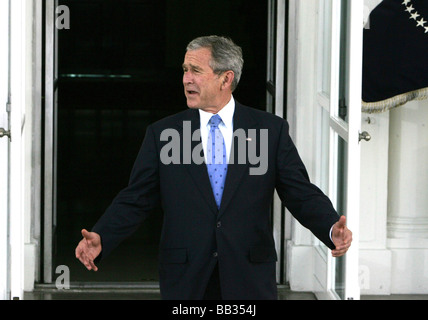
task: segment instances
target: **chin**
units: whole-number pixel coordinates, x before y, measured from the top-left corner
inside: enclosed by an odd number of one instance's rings
[[[188,108],[193,109],[200,109],[200,106],[198,104],[187,101],[187,104]]]

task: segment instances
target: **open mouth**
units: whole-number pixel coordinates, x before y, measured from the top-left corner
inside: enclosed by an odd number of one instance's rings
[[[199,93],[196,91],[190,90],[186,90],[187,94],[190,95],[194,95]]]

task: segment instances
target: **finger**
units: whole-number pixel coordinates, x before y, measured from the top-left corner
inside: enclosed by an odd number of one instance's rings
[[[89,270],[91,270],[91,267],[89,263],[89,260],[85,252],[82,251],[80,254],[79,258],[78,258],[81,263]]]
[[[335,257],[340,257],[344,255],[347,251],[348,250],[336,250],[332,251],[332,256]]]
[[[76,256],[79,260],[88,270],[92,270],[97,271],[98,269],[93,260],[85,251],[79,248],[77,248],[76,251]]]
[[[75,250],[75,254],[76,258],[78,258],[80,254],[80,248],[79,244],[80,246],[80,242],[76,247]]]
[[[86,255],[84,262],[85,267],[90,271],[90,270],[97,271],[98,269],[96,265],[94,263],[93,259],[92,259],[87,256]]]
[[[346,218],[345,216],[341,216],[337,222],[333,225],[333,229],[332,236],[338,240],[338,238],[343,239],[344,235],[344,231],[347,229],[346,226]]]
[[[338,244],[337,244],[333,250],[338,250],[347,249],[351,246],[351,242],[342,242]]]
[[[332,255],[335,259],[336,258],[340,257],[344,255],[344,253],[334,252],[336,253],[332,253]]]
[[[80,241],[75,250],[75,254],[76,258],[80,259],[79,258],[83,255],[81,254],[84,253],[85,249],[83,244],[82,241],[84,240]]]
[[[342,241],[338,243],[335,245],[336,247],[335,249],[348,248],[351,246],[352,241],[348,240],[346,241]]]
[[[92,238],[91,237],[91,236],[89,232],[85,229],[82,229],[81,232],[82,236],[86,239]]]
[[[340,251],[338,252],[332,253],[332,256],[336,258],[344,256],[346,253],[346,251]]]
[[[78,258],[84,253],[85,253],[88,247],[88,244],[86,240],[84,239],[82,239],[78,244],[75,250],[76,258]]]
[[[350,247],[350,245],[342,245],[344,246],[335,247],[337,248],[332,251],[337,252],[347,251]]]
[[[93,260],[90,260],[89,263],[91,267],[92,270],[96,272],[98,269]]]
[[[333,257],[339,257],[343,255],[347,252],[350,247],[350,244],[346,245],[345,245],[335,248],[337,249],[332,250],[332,253]]]
[[[342,215],[337,223],[338,228],[342,228],[341,229],[346,227],[346,217],[343,215]]]
[[[77,247],[76,247],[75,252],[75,256],[78,260],[80,258],[81,254],[81,250],[79,246]]]
[[[89,271],[91,267],[91,266],[89,262],[90,260],[85,251],[84,248],[82,248],[81,244],[79,244],[75,251],[76,257]]]

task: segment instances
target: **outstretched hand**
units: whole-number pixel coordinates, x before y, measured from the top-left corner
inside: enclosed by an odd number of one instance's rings
[[[85,228],[81,231],[83,238],[79,243],[75,250],[76,258],[80,260],[80,261],[88,270],[92,270],[97,271],[98,269],[94,262],[95,258],[99,255],[102,249],[100,236],[94,232],[88,232]]]
[[[332,240],[336,248],[332,252],[333,257],[339,257],[344,255],[348,250],[351,245],[352,239],[352,233],[346,226],[346,216],[341,216],[339,220],[333,225],[332,236]]]

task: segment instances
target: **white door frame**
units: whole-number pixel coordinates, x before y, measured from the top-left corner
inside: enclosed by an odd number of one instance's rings
[[[348,126],[348,167],[347,178],[347,225],[353,232],[353,242],[351,247],[346,255],[345,295],[345,299],[360,299],[360,293],[358,273],[359,267],[359,244],[360,188],[360,166],[361,158],[359,139],[361,131],[362,81],[363,24],[364,2],[360,0],[350,0],[349,44],[348,51],[349,62],[348,66],[347,91],[348,111],[349,115]]]
[[[0,176],[2,180],[2,186],[0,190],[1,211],[0,215],[2,232],[0,258],[0,297],[4,299],[23,299],[24,277],[24,181],[25,176],[24,169],[24,144],[23,137],[25,130],[25,106],[27,102],[26,87],[26,52],[28,44],[25,25],[28,3],[24,0],[1,1],[0,8],[1,21],[0,36],[2,47],[0,55],[0,63],[4,71],[0,77],[0,102],[2,106],[0,110],[0,127],[10,131],[10,138],[6,137],[1,138],[0,145],[1,156],[0,165]]]
[[[9,204],[9,181],[10,183],[9,166],[10,142],[7,136],[0,139],[0,230],[0,300],[10,299],[10,263],[9,228],[10,226],[9,221],[10,217]],[[9,43],[9,1],[0,1],[0,42],[2,45],[2,50],[0,50],[0,77],[0,127],[8,131],[10,127],[9,114],[7,111],[7,106],[9,91],[9,74],[10,66]]]
[[[345,257],[344,264],[345,274],[344,278],[343,299],[360,299],[360,293],[358,280],[359,224],[360,182],[360,157],[359,136],[361,125],[361,96],[362,58],[363,2],[359,0],[348,0],[349,10],[348,32],[346,36],[347,42],[346,53],[341,48],[341,27],[345,22],[341,20],[341,0],[325,0],[330,4],[331,14],[330,68],[330,80],[328,93],[320,91],[318,95],[318,105],[329,114],[329,155],[328,194],[334,205],[338,206],[338,168],[339,164],[338,139],[341,138],[345,147],[346,159],[342,159],[344,167],[343,177],[345,181],[343,193],[344,197],[343,211],[338,214],[346,214],[348,227],[353,231],[353,243]],[[339,298],[335,284],[335,271],[338,260],[326,255],[323,263],[320,258],[315,268],[325,269],[318,264],[326,263],[327,274],[325,283],[320,283],[326,290],[316,294],[321,298]],[[346,71],[343,76],[344,92],[340,92],[340,61],[343,54],[348,55],[345,64]],[[339,95],[345,96],[347,108],[347,119],[343,120],[339,113]],[[317,253],[322,255],[321,250]]]
[[[27,1],[23,0],[14,1],[10,1],[11,8],[11,31],[10,35],[11,39],[11,73],[10,128],[11,132],[9,173],[10,177],[9,191],[10,233],[10,281],[11,299],[23,299],[24,275],[24,232],[23,205],[24,201],[23,182],[24,175],[23,138],[23,134],[25,123],[26,81],[26,60],[26,33],[25,26]]]
[[[53,267],[54,235],[56,223],[56,171],[57,143],[56,139],[57,135],[57,114],[56,91],[56,81],[58,77],[57,70],[57,52],[56,48],[57,30],[55,27],[55,9],[57,5],[57,0],[46,0],[46,4],[45,13],[46,17],[45,26],[46,30],[45,35],[45,102],[44,106],[45,112],[45,117],[44,121],[45,129],[44,142],[45,146],[44,151],[44,214],[43,236],[44,240],[43,255],[43,283],[51,283],[53,278]]]
[[[285,31],[285,25],[287,21],[286,14],[286,0],[268,0],[268,37],[267,60],[267,78],[266,107],[267,111],[273,113],[281,118],[284,117],[284,102],[285,60],[286,40]],[[276,191],[275,190],[273,201],[273,234],[275,242],[276,250],[279,254],[279,258],[276,267],[276,279],[279,284],[285,281],[285,262],[286,252],[285,240],[287,237],[287,232],[284,221],[285,213],[282,207],[282,203]]]

